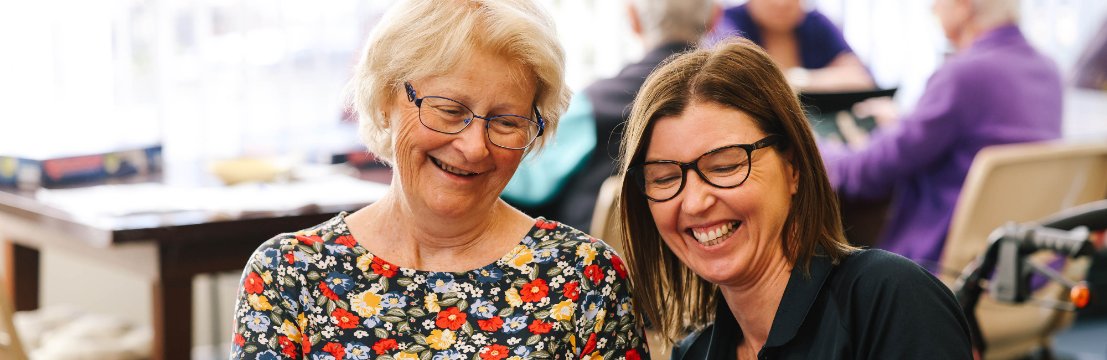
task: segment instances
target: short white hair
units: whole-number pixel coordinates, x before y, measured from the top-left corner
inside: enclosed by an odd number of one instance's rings
[[[708,23],[710,22],[715,0],[632,0],[641,26],[643,35],[649,42],[658,43],[669,41],[676,41],[697,42],[708,30]]]
[[[527,150],[539,149],[555,134],[558,120],[569,104],[570,91],[564,80],[565,56],[557,37],[553,19],[537,4],[530,0],[405,0],[394,4],[371,32],[349,86],[351,106],[358,114],[360,136],[368,151],[382,161],[392,165],[394,158],[392,131],[393,127],[384,111],[402,92],[403,83],[412,79],[447,74],[460,62],[477,52],[496,54],[521,65],[530,72],[519,76],[535,76],[537,89],[534,102],[545,122],[544,134]]]

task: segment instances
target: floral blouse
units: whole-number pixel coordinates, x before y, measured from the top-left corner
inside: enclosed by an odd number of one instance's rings
[[[626,269],[620,257],[605,243],[564,225],[540,218],[518,245],[494,263],[468,272],[431,272],[400,267],[373,255],[355,241],[348,229],[344,212],[320,225],[294,233],[279,235],[258,247],[244,271],[235,311],[232,359],[309,359],[313,360],[376,359],[456,359],[471,360],[530,359],[648,359],[647,346],[632,309]]]

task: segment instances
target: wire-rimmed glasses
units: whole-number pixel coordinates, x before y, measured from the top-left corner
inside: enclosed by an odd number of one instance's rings
[[[645,196],[651,201],[662,202],[676,197],[683,189],[686,183],[687,170],[694,170],[703,181],[717,188],[734,188],[745,182],[750,173],[752,151],[774,145],[778,142],[779,135],[771,134],[752,144],[737,144],[720,147],[706,152],[690,163],[668,160],[649,161],[629,167],[628,173]]]
[[[536,106],[532,106],[536,120],[524,116],[512,114],[488,115],[483,116],[477,115],[468,107],[460,102],[446,97],[434,96],[417,97],[415,90],[408,81],[404,85],[408,100],[414,103],[419,110],[419,118],[422,125],[434,131],[447,134],[458,134],[471,124],[474,118],[484,119],[487,137],[492,144],[504,148],[516,150],[526,149],[537,137],[543,134],[545,125],[543,119]]]

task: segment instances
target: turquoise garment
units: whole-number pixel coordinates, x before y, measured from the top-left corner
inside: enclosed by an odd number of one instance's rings
[[[593,116],[593,107],[590,99],[582,94],[573,97],[567,111],[561,118],[556,137],[540,152],[530,154],[522,162],[501,196],[510,202],[526,206],[535,206],[545,204],[561,191],[567,180],[583,166],[597,144],[595,120]]]

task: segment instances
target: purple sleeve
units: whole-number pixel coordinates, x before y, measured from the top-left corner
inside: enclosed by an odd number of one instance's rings
[[[804,68],[815,69],[826,67],[840,54],[844,52],[853,52],[846,41],[843,34],[831,20],[816,10],[809,12],[797,30],[797,36],[800,43],[801,53],[801,59]]]
[[[851,152],[843,147],[830,144],[820,144],[831,182],[843,197],[867,198],[887,195],[895,183],[923,172],[947,155],[961,133],[958,129],[960,123],[973,118],[967,113],[972,107],[960,103],[959,87],[956,83],[957,77],[952,68],[938,70],[930,79],[914,111],[900,119],[898,126],[883,132],[874,132],[867,147],[861,150]]]

